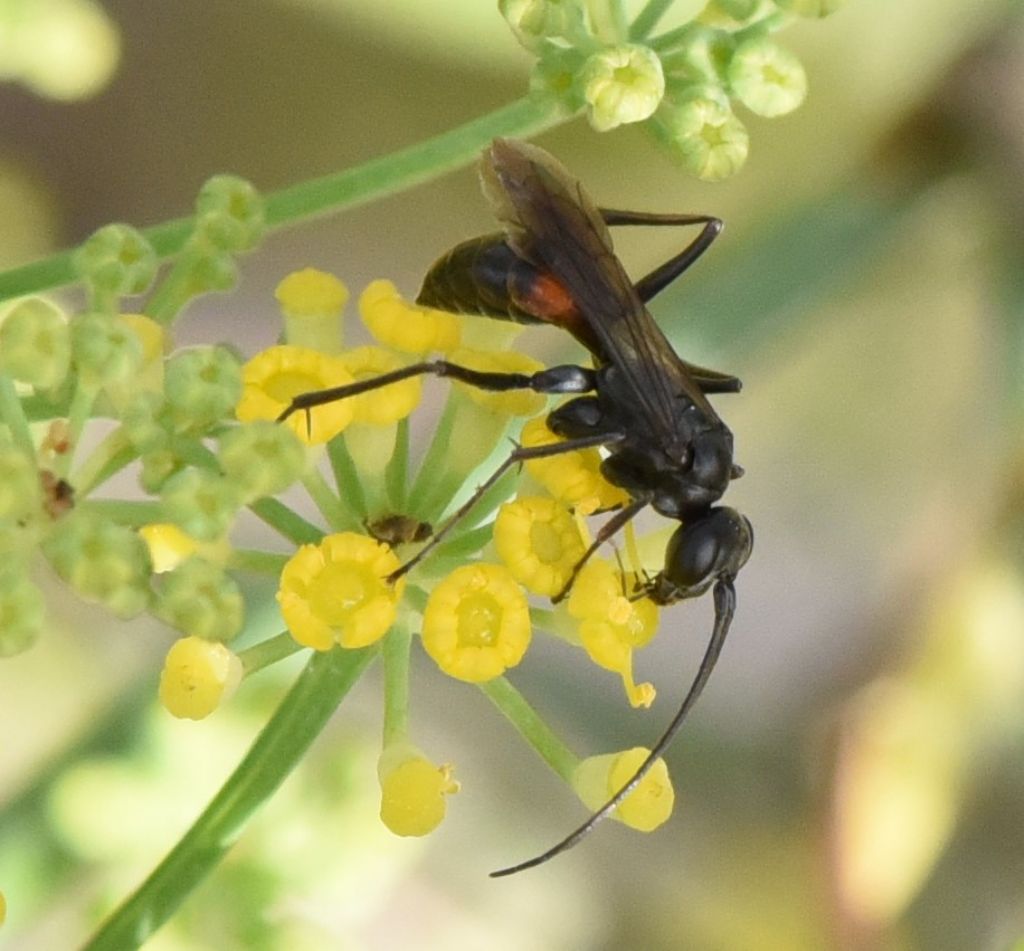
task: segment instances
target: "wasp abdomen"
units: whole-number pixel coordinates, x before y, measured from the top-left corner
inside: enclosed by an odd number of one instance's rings
[[[524,282],[523,269],[534,270],[514,253],[501,234],[493,234],[462,242],[437,261],[427,274],[416,300],[419,304],[451,312],[482,315],[524,323],[544,323],[542,317],[519,306],[514,290]]]

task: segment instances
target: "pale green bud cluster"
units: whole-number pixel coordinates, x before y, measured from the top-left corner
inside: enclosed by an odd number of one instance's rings
[[[148,607],[152,593],[149,585],[151,566],[147,547],[135,531],[86,512],[74,512],[61,520],[60,530],[51,534],[43,544],[43,550],[58,574],[84,599],[101,603],[116,616],[125,619],[138,615]]]
[[[42,593],[19,564],[5,563],[0,569],[0,657],[14,656],[28,649],[38,638],[45,624],[45,605]]]
[[[298,479],[306,469],[307,459],[305,447],[290,428],[262,420],[242,424],[224,432],[220,439],[218,461],[222,470],[247,501],[277,494]]]
[[[273,425],[242,427],[234,437],[235,407],[243,393],[239,360],[227,346],[201,346],[173,352],[170,328],[181,308],[198,293],[231,286],[235,279],[234,255],[255,246],[265,230],[263,201],[250,184],[234,176],[217,176],[206,183],[197,199],[194,228],[173,266],[143,304],[124,305],[122,298],[147,292],[157,272],[157,253],[138,230],[119,223],[98,229],[72,256],[72,267],[89,292],[88,306],[70,317],[44,299],[19,300],[0,316],[0,656],[27,648],[44,625],[43,600],[28,571],[39,552],[74,592],[125,619],[148,609],[187,633],[228,639],[241,628],[242,594],[220,563],[196,557],[168,573],[154,591],[149,546],[138,530],[152,523],[173,522],[197,545],[212,539],[229,551],[225,538],[240,508],[262,494],[284,490],[305,469],[305,454],[291,430]],[[92,490],[133,463],[143,488],[159,501],[93,500]],[[102,417],[105,423],[85,438],[93,417]],[[214,437],[220,439],[221,459],[207,446]]]
[[[193,556],[162,576],[153,612],[168,624],[185,633],[209,640],[228,641],[240,631],[244,620],[244,600],[238,585],[221,567],[200,556]]]
[[[71,357],[70,333],[67,318],[57,307],[39,298],[29,298],[16,303],[0,320],[0,370],[19,382],[43,389],[48,389],[59,385],[67,374]]]
[[[100,228],[77,249],[73,257],[73,265],[76,272],[92,290],[103,297],[141,294],[150,286],[156,273],[157,259],[154,249],[145,237],[133,227],[125,224],[112,224]]]
[[[210,469],[190,467],[177,472],[164,482],[161,493],[165,517],[195,539],[215,540],[224,536],[244,502],[240,489],[233,481],[221,473]]]
[[[655,22],[645,22],[643,12],[633,24],[593,24],[583,0],[499,0],[499,8],[522,45],[537,57],[530,88],[561,103],[568,113],[583,109],[596,131],[606,131],[628,124],[651,121],[688,170],[707,181],[717,181],[735,173],[744,164],[749,148],[749,136],[732,106],[736,103],[757,115],[771,118],[789,113],[804,101],[808,81],[799,60],[770,37],[796,16],[819,17],[836,11],[842,0],[711,0],[691,23],[652,37]]]
[[[231,351],[221,346],[203,346],[182,350],[173,355],[166,363],[164,387],[170,423],[175,433],[203,431],[232,413],[242,393],[242,384],[239,360]]]

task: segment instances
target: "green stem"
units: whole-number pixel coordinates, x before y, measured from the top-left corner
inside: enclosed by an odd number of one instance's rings
[[[266,199],[267,225],[272,231],[318,216],[357,206],[411,187],[468,164],[490,140],[497,136],[531,137],[565,120],[555,100],[536,96],[527,96],[430,139],[339,173],[300,183],[270,194]],[[72,267],[72,251],[67,251],[0,274],[0,301],[69,284],[78,279]],[[192,230],[192,218],[181,218],[144,230],[143,234],[151,242],[160,258],[166,258],[180,251]]]
[[[640,43],[646,39],[657,25],[663,15],[671,6],[674,0],[649,0],[645,6],[636,17],[630,28],[629,35],[631,41]]]
[[[297,545],[306,544],[317,544],[324,536],[323,530],[305,519],[293,510],[275,498],[265,497],[250,503],[249,509],[262,520],[285,538]]]
[[[106,520],[119,524],[137,527],[150,523],[166,521],[166,516],[161,502],[145,500],[95,499],[82,500],[77,509],[97,514]]]
[[[505,677],[499,677],[478,685],[481,690],[513,725],[548,765],[568,784],[571,780],[580,761],[543,721],[523,697]]]
[[[354,519],[360,522],[366,518],[369,510],[357,467],[343,435],[328,441],[327,451],[340,502],[348,509]]]
[[[237,653],[242,664],[245,677],[250,675],[306,648],[296,642],[287,630]]]
[[[16,445],[34,462],[36,458],[36,449],[24,411],[14,383],[6,374],[0,372],[0,418],[7,426]]]
[[[92,386],[83,386],[80,380],[71,401],[68,416],[68,436],[70,447],[67,452],[57,458],[53,465],[54,472],[59,476],[67,476],[94,403],[98,392]]]
[[[383,730],[383,744],[385,748],[406,738],[408,733],[409,679],[410,652],[412,637],[408,628],[403,624],[396,624],[383,641],[384,686],[385,704]]]
[[[409,468],[409,421],[407,416],[399,421],[396,428],[394,450],[385,470],[386,494],[391,513],[405,513]]]
[[[108,434],[79,466],[71,480],[80,499],[130,463],[137,457],[138,453],[125,436],[123,429],[119,427]]]
[[[253,549],[236,549],[232,550],[228,560],[229,569],[278,576],[289,559],[289,555]]]
[[[332,530],[337,532],[349,530],[358,531],[360,527],[346,507],[331,489],[320,470],[314,466],[303,475],[301,481],[323,517]]]
[[[351,650],[336,649],[314,654],[271,719],[267,723],[238,767],[192,826],[136,892],[107,919],[89,941],[83,951],[126,951],[137,948],[147,941],[232,847],[253,814],[290,774],[375,654],[375,649]]]

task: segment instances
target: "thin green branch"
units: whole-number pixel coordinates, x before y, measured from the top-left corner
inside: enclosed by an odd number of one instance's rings
[[[231,848],[253,814],[287,778],[376,653],[376,649],[350,650],[338,649],[314,654],[270,721],[266,725],[243,760],[199,818],[137,891],[109,917],[84,947],[84,951],[127,951],[144,945]]]
[[[528,96],[425,141],[344,171],[297,184],[268,195],[266,199],[267,226],[272,230],[290,226],[315,217],[351,208],[411,187],[468,164],[490,140],[497,136],[530,137],[563,121],[564,115],[555,101],[537,96]],[[72,251],[68,250],[38,261],[0,273],[0,301],[63,286],[74,282],[77,278],[72,266]],[[166,258],[180,251],[192,230],[192,218],[180,218],[144,230],[143,234],[151,242],[160,258]]]
[[[478,685],[480,689],[512,724],[548,765],[569,784],[580,761],[554,733],[528,703],[519,691],[504,677],[498,677]]]

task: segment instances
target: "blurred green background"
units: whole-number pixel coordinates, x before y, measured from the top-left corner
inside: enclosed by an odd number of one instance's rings
[[[718,399],[747,475],[729,494],[756,526],[756,554],[738,582],[739,613],[715,679],[669,758],[679,799],[672,822],[646,837],[609,823],[583,845],[544,869],[496,882],[484,873],[544,848],[581,819],[581,807],[473,690],[415,665],[414,734],[431,757],[455,762],[463,787],[442,827],[426,841],[397,840],[378,826],[375,768],[380,686],[372,675],[223,865],[148,946],[155,949],[598,949],[978,951],[1015,948],[1024,937],[1024,506],[1020,346],[1024,291],[1024,15],[1010,0],[851,0],[831,19],[803,22],[779,36],[806,64],[812,92],[798,113],[776,120],[747,117],[752,155],[737,177],[711,186],[688,177],[638,128],[598,136],[580,119],[541,138],[603,205],[719,214],[728,229],[696,269],[657,300],[653,310],[687,359],[738,373],[745,391]],[[0,267],[13,266],[75,243],[111,219],[144,226],[187,213],[199,185],[215,171],[236,171],[267,191],[358,163],[462,123],[523,94],[530,63],[489,1],[202,0],[159,3],[53,3],[53,27],[9,57],[0,94]],[[240,757],[295,670],[263,673],[208,722],[179,724],[153,707],[160,659],[173,636],[158,623],[119,625],[53,586],[63,621],[31,653],[0,664],[0,886],[10,906],[0,945],[24,950],[73,948],[179,836]],[[336,272],[355,290],[383,275],[411,295],[432,259],[460,239],[493,227],[470,169],[366,207],[273,236],[243,263],[239,289],[196,304],[182,325],[183,341],[229,340],[251,353],[278,333],[273,287],[291,269],[311,265]],[[638,677],[656,681],[660,699],[649,713],[629,711],[617,680],[559,644],[538,642],[513,680],[576,748],[589,753],[652,741],[683,693],[710,627],[710,605],[697,602],[665,615],[661,637],[639,657]],[[681,246],[679,234],[629,232],[618,245],[630,271],[642,274]],[[571,340],[532,330],[522,346],[546,361],[573,359]],[[0,18],[31,5],[0,0]]]

